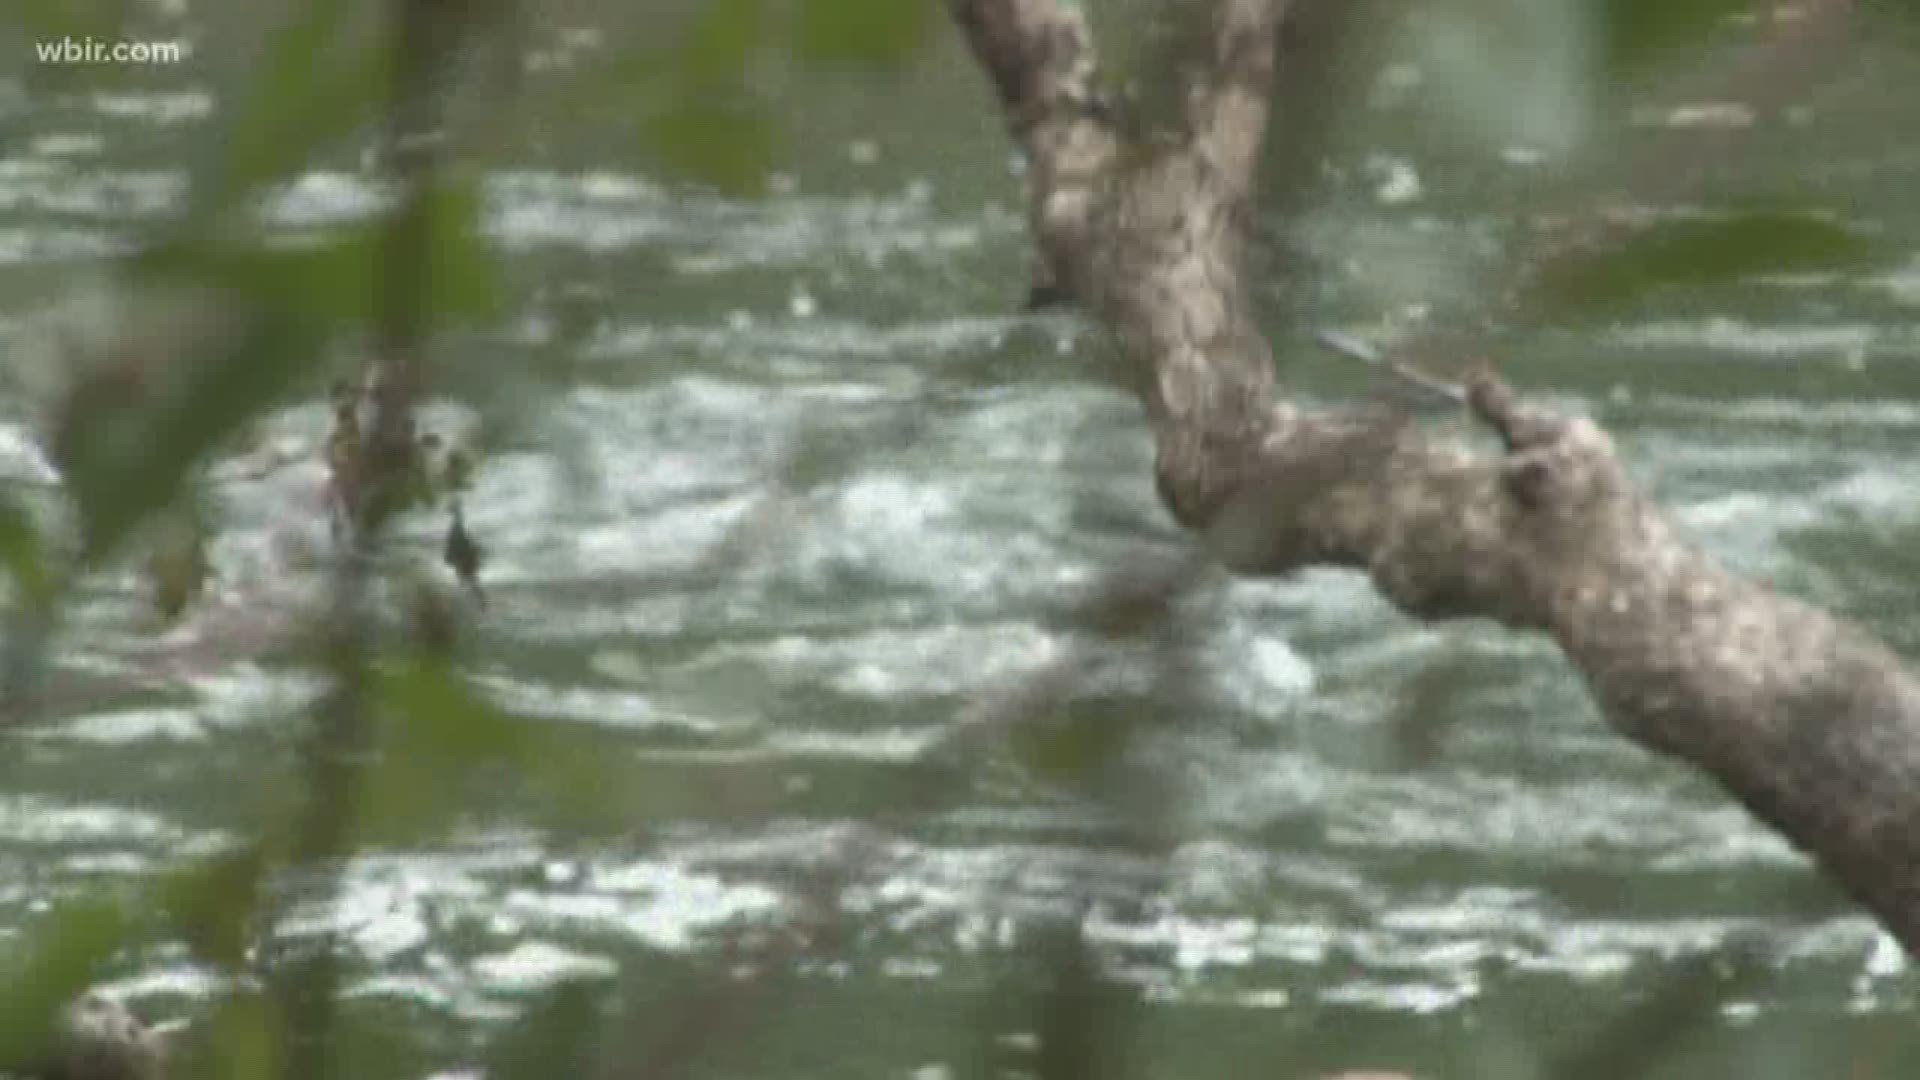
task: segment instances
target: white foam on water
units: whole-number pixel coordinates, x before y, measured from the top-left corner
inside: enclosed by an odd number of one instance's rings
[[[131,245],[115,231],[40,225],[32,228],[0,228],[0,265],[61,264],[92,262],[128,252]]]
[[[918,760],[950,735],[948,728],[935,726],[920,728],[896,728],[864,733],[848,733],[825,731],[790,731],[780,728],[769,731],[762,742],[767,749],[783,756],[803,758],[819,758],[837,761],[910,762]]]
[[[617,974],[618,966],[612,960],[567,949],[549,942],[524,940],[505,951],[481,956],[470,961],[473,974],[486,990],[510,994],[529,994],[582,978],[595,979],[610,978]]]
[[[639,730],[671,730],[710,736],[725,730],[728,726],[714,720],[658,706],[649,695],[637,691],[551,685],[497,676],[478,676],[475,681],[497,705],[507,710],[550,719]]]
[[[621,934],[663,951],[684,952],[695,948],[704,935],[736,923],[763,921],[785,909],[781,894],[761,884],[730,884],[715,875],[696,872],[676,865],[643,860],[623,863],[596,860],[589,870],[585,891],[538,891],[526,888],[512,889],[501,898],[500,910],[534,927]]]
[[[1341,796],[1327,805],[1326,841],[1342,847],[1464,851],[1484,858],[1490,853],[1548,864],[1589,864],[1596,860],[1673,858],[1690,851],[1714,864],[1725,865],[1730,857],[1725,840],[1732,830],[1747,830],[1759,837],[1761,826],[1724,805],[1696,806],[1678,814],[1671,792],[1605,779],[1546,782],[1456,770],[1444,778],[1355,777]],[[1786,845],[1755,841],[1739,851],[1749,866],[1784,868],[1801,865],[1802,859]]]
[[[357,174],[333,171],[317,171],[307,173],[273,191],[261,201],[260,213],[263,221],[273,227],[305,229],[348,225],[366,221],[391,206],[392,197],[386,185],[375,179]]]
[[[180,708],[155,708],[105,712],[66,717],[53,724],[36,729],[32,734],[36,739],[89,743],[111,746],[155,742],[203,742],[208,734],[201,717],[191,710]]]
[[[1920,427],[1920,403],[1883,399],[1808,400],[1775,398],[1707,398],[1655,393],[1636,397],[1635,410],[1643,414],[1707,424],[1717,429],[1747,426],[1801,429],[1811,435],[1830,436],[1835,429]],[[1764,445],[1749,447],[1702,447],[1731,453],[1750,452],[1757,453],[1784,452]]]
[[[701,664],[747,658],[776,682],[824,686],[845,694],[886,700],[915,695],[952,695],[970,693],[1039,668],[1060,654],[1065,645],[1057,636],[1031,624],[990,624],[883,630],[848,636],[792,635],[757,644],[721,645],[702,659]]]
[[[101,804],[87,805],[63,804],[43,797],[28,795],[0,795],[0,842],[59,846],[105,842],[167,847],[184,841],[190,834],[158,814]]]
[[[183,171],[128,170],[124,171],[89,171],[61,163],[59,168],[16,173],[10,177],[0,172],[0,212],[24,214],[121,219],[127,217],[150,217],[181,209],[186,192],[187,178]]]
[[[1733,353],[1764,358],[1785,358],[1821,354],[1850,355],[1889,341],[1890,334],[1885,328],[1871,323],[1791,324],[1764,325],[1730,317],[1715,317],[1701,320],[1654,321],[1621,327],[1609,335],[1618,345],[1669,350],[1689,349],[1721,353]]]
[[[1325,989],[1317,997],[1324,1002],[1416,1015],[1428,1015],[1460,1006],[1473,999],[1479,993],[1478,980],[1469,978],[1456,985],[1425,983],[1389,983],[1367,980],[1348,982]]]
[[[214,111],[214,97],[205,90],[179,90],[174,91],[100,92],[92,96],[92,107],[101,115],[115,119],[132,120],[163,126],[182,124],[206,118]]]

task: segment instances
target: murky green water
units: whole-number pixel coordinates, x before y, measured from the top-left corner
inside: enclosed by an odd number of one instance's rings
[[[1005,149],[981,88],[948,42],[896,83],[804,82],[773,195],[745,202],[668,187],[617,142],[537,148],[484,177],[489,232],[522,290],[506,324],[449,344],[438,361],[462,384],[529,401],[479,473],[468,516],[495,556],[469,672],[505,705],[576,729],[659,793],[654,815],[613,836],[556,841],[511,803],[480,806],[445,843],[363,858],[339,907],[304,921],[346,932],[356,1076],[418,1076],[459,1069],[540,990],[573,974],[627,978],[651,1032],[685,1022],[690,982],[821,916],[815,880],[857,867],[828,900],[839,948],[781,965],[792,978],[731,1016],[709,1062],[725,1075],[945,1077],[991,1061],[1031,1069],[1033,1020],[1008,987],[1053,922],[1077,916],[1124,1000],[1142,1076],[1291,1076],[1330,1066],[1398,1065],[1436,1076],[1506,1075],[1645,998],[1661,974],[1737,940],[1757,942],[1765,978],[1724,985],[1672,1075],[1836,1075],[1888,1052],[1917,999],[1893,943],[1836,898],[1810,899],[1806,864],[1706,783],[1611,736],[1546,643],[1485,628],[1409,625],[1348,574],[1254,583],[1209,576],[1181,609],[1193,673],[1179,696],[1153,686],[1144,654],[1087,640],[1062,613],[1116,569],[1176,559],[1186,545],[1155,504],[1137,407],[1102,379],[1098,339],[1067,319],[1017,316],[1026,245]],[[1810,198],[1905,254],[1874,275],[1761,281],[1650,300],[1616,318],[1547,326],[1513,347],[1512,371],[1604,419],[1644,478],[1706,546],[1740,568],[1856,617],[1906,650],[1918,649],[1919,153],[1888,133],[1916,119],[1894,59],[1864,56],[1794,124],[1762,116],[1739,174]],[[258,612],[326,582],[300,551],[323,542],[318,403],[276,416],[248,462],[216,469],[215,595],[184,627],[154,637],[132,572],[99,575],[55,645],[55,718],[9,735],[0,767],[0,934],[75,891],[132,880],[242,835],[262,779],[292,757],[290,724],[316,684],[257,655]],[[189,149],[217,122],[220,85],[190,63],[101,92],[0,84],[0,351],[29,350],[46,310],[95,286],[103,261],[181,204]],[[1296,224],[1267,222],[1265,262],[1319,266],[1313,286],[1269,290],[1304,318],[1365,324],[1397,312],[1367,280],[1401,279],[1395,304],[1459,287],[1548,202],[1536,165],[1442,152],[1410,109],[1387,101],[1337,161],[1327,208]],[[1165,798],[1154,843],[1131,841],[1113,806],[1052,787],[1005,760],[946,791],[915,764],[981,697],[1081,652],[1094,658],[1079,708],[1157,717],[1130,783]],[[179,950],[123,957],[109,986],[152,1017],[195,1016],[218,987]],[[307,174],[266,211],[289,234],[363,217],[378,200],[368,177],[347,167]],[[1407,755],[1395,725],[1411,678],[1444,662],[1437,752]],[[0,400],[0,472],[15,486],[46,485],[20,391]],[[1275,318],[1288,377],[1315,396],[1353,392],[1356,376],[1307,350]],[[721,574],[702,561],[752,513],[763,541]],[[820,463],[768,501],[797,444]],[[423,519],[402,536],[429,563],[437,524]],[[446,403],[442,423],[472,424],[473,407]]]

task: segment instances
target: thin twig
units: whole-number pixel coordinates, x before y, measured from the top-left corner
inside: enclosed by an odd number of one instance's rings
[[[350,448],[363,486],[353,503],[326,632],[333,687],[316,711],[304,748],[306,787],[291,852],[297,883],[290,902],[328,908],[338,901],[364,791],[366,767],[375,732],[367,677],[375,652],[374,631],[364,606],[380,534],[413,461],[413,411],[420,392],[422,355],[428,331],[432,244],[427,202],[436,161],[419,138],[434,126],[433,81],[444,58],[430,0],[391,0],[388,15],[393,27],[394,83],[383,135],[387,158],[402,195],[383,232],[373,302],[377,361],[381,375],[370,436]],[[335,931],[328,930],[307,951],[279,959],[270,975],[284,1028],[277,1071],[282,1080],[320,1080],[336,1072],[334,1040],[343,963]]]
[[[1315,341],[1328,350],[1386,372],[1423,392],[1455,405],[1464,406],[1468,403],[1468,392],[1463,386],[1428,374],[1404,362],[1386,356],[1373,345],[1338,330],[1322,329],[1315,332]]]

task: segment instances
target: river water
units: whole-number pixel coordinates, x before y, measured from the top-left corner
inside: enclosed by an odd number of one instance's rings
[[[1188,550],[1155,501],[1138,407],[1105,378],[1100,338],[1068,317],[1019,315],[1027,244],[1005,147],[979,82],[948,40],[891,82],[799,79],[769,193],[736,199],[666,182],[632,147],[586,139],[529,150],[483,175],[486,231],[515,286],[508,318],[445,346],[435,359],[464,397],[432,413],[452,429],[504,415],[466,506],[492,558],[465,669],[500,704],[578,732],[644,795],[645,813],[623,828],[570,836],[540,828],[508,784],[439,840],[370,853],[351,867],[343,900],[294,929],[344,933],[352,1075],[410,1077],[467,1069],[541,991],[568,977],[621,979],[661,1040],[710,1001],[725,1029],[699,1067],[727,1075],[936,1077],[1037,1066],[1022,977],[1063,920],[1080,920],[1140,1076],[1293,1075],[1371,1064],[1446,1076],[1534,1076],[1699,959],[1752,950],[1758,974],[1718,976],[1658,1075],[1896,1075],[1917,995],[1899,950],[1711,784],[1612,735],[1547,643],[1482,625],[1415,626],[1345,573],[1257,583],[1204,571],[1178,602],[1178,686],[1151,647],[1090,635],[1070,611],[1115,575],[1163,572]],[[1911,63],[1865,51],[1832,86],[1756,118],[1717,98],[1642,109],[1636,124],[1670,139],[1746,139],[1732,173],[1810,202],[1892,250],[1873,271],[1752,280],[1651,297],[1606,317],[1554,320],[1501,340],[1514,378],[1599,417],[1678,520],[1720,558],[1918,650],[1920,343],[1920,151],[1887,133],[1916,130]],[[124,885],[247,834],[249,792],[292,760],[292,726],[318,685],[227,625],[265,590],[321,589],[325,573],[291,554],[318,541],[325,407],[317,399],[273,416],[243,459],[212,471],[214,594],[182,627],[155,635],[131,569],[95,574],[55,640],[53,715],[8,735],[0,791],[0,934],[16,934],[58,897]],[[1331,161],[1324,206],[1295,221],[1262,220],[1262,265],[1284,377],[1313,398],[1356,393],[1365,380],[1302,344],[1307,322],[1370,328],[1429,299],[1440,310],[1554,204],[1530,153],[1469,154],[1432,137],[1404,95],[1385,94]],[[189,63],[99,88],[0,83],[0,351],[32,350],[49,311],[98,291],[109,260],[184,204],[189,148],[219,121],[224,82]],[[963,718],[1077,658],[1067,709],[1096,721],[1146,721],[1106,785],[1059,783],[1001,752],[954,783],[921,764]],[[220,986],[176,947],[117,958],[106,986],[152,1018],[200,1016]],[[264,207],[268,228],[295,235],[366,217],[378,190],[350,159],[305,173]],[[16,488],[46,488],[24,389],[0,397],[0,473]],[[763,966],[787,975],[770,995],[690,999],[699,979],[749,986]],[[440,522],[422,517],[394,541],[431,573]],[[825,921],[833,945],[768,946]],[[1636,208],[1654,214],[1705,206],[1693,192]]]

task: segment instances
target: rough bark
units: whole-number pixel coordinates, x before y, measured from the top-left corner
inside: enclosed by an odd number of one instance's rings
[[[1184,131],[1136,141],[1121,132],[1097,89],[1095,49],[1083,15],[1056,0],[948,0],[953,15],[997,91],[1014,137],[1026,156],[1030,223],[1044,281],[1111,330],[1124,379],[1141,396],[1157,447],[1157,487],[1173,515],[1236,572],[1274,576],[1317,565],[1361,569],[1398,608],[1419,619],[1481,617],[1550,634],[1581,673],[1611,726],[1637,742],[1703,769],[1761,818],[1804,849],[1913,953],[1920,949],[1920,679],[1884,644],[1815,608],[1730,575],[1685,539],[1624,471],[1609,437],[1593,423],[1526,402],[1489,374],[1470,385],[1470,408],[1502,438],[1505,453],[1477,453],[1421,425],[1385,419],[1372,407],[1305,409],[1280,388],[1242,279],[1242,247],[1260,150],[1273,94],[1280,24],[1307,0],[1219,0],[1211,70],[1193,87]]]

